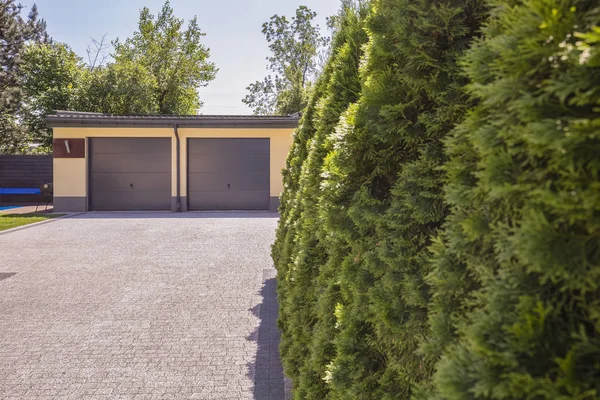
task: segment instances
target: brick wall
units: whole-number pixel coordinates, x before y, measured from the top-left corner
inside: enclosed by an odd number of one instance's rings
[[[39,188],[45,183],[52,183],[53,177],[53,162],[52,156],[38,155],[0,155],[0,188]],[[26,202],[36,202],[40,200],[40,196],[30,195],[0,195],[0,204],[6,204]]]

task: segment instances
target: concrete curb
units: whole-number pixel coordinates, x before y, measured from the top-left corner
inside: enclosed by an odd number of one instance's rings
[[[49,223],[68,218],[80,215],[85,213],[71,213],[60,217],[54,218],[49,219],[30,224],[9,229],[2,231],[0,231],[0,236],[10,233],[11,233],[23,230],[37,226]]]

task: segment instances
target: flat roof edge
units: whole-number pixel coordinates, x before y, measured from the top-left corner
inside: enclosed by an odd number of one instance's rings
[[[133,120],[125,120],[105,119],[107,120],[93,119],[58,118],[46,117],[46,124],[51,128],[74,127],[104,128],[119,127],[169,128],[176,125],[181,128],[267,128],[271,129],[284,128],[298,128],[299,120],[239,120],[241,119],[229,120],[222,119],[216,120],[193,121],[185,120],[143,120],[139,119]]]
[[[144,123],[140,122],[132,123],[126,123],[108,122],[100,123],[97,121],[78,121],[80,122],[70,121],[66,122],[48,122],[47,125],[51,128],[73,127],[88,128],[115,128],[119,127],[134,128],[173,128],[175,124],[159,123]],[[232,124],[218,123],[178,123],[177,126],[182,129],[189,128],[217,128],[264,129],[294,129],[298,127],[298,123],[280,123],[258,124],[230,123]]]
[[[138,116],[134,118],[112,116],[107,118],[98,117],[92,118],[57,115],[48,115],[45,119],[48,127],[52,128],[59,127],[168,127],[172,127],[176,125],[181,128],[269,128],[273,129],[280,128],[296,128],[299,124],[299,118],[293,117],[267,117],[263,119],[255,117],[251,117],[246,119],[238,117],[234,118],[221,117],[217,118],[206,117],[191,118],[164,117],[160,118],[152,117],[144,118]]]

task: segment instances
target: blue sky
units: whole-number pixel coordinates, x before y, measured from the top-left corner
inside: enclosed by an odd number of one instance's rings
[[[336,13],[341,3],[337,0],[170,0],[177,16],[187,21],[197,14],[201,29],[207,34],[204,39],[205,44],[211,49],[211,59],[220,70],[215,80],[207,87],[200,90],[201,98],[205,103],[202,114],[248,114],[252,112],[241,102],[248,84],[260,79],[266,75],[266,63],[265,58],[268,54],[268,46],[260,27],[274,14],[292,16],[299,5],[305,5],[318,13],[318,23],[326,33],[325,18]],[[136,29],[140,9],[147,5],[155,16],[164,4],[164,0],[19,0],[26,7],[37,4],[40,15],[47,23],[49,33],[55,40],[69,44],[79,56],[86,57],[86,49],[92,38],[100,38],[106,33],[111,40],[118,37],[123,39],[131,35]]]

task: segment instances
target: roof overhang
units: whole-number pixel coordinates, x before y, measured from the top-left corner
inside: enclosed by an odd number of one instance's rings
[[[267,129],[296,128],[299,123],[299,115],[281,116],[227,115],[119,115],[62,111],[57,111],[57,113],[44,117],[49,128],[66,127],[131,127],[156,128],[177,126],[181,128],[229,128],[252,129]]]

